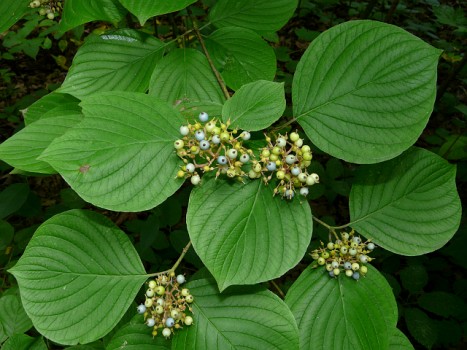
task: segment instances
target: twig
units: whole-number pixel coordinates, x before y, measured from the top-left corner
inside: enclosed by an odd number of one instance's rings
[[[189,241],[187,245],[184,247],[180,256],[173,266],[169,269],[164,271],[151,274],[148,274],[148,276],[157,276],[162,275],[169,274],[175,271],[178,267],[181,262],[191,246],[191,241]]]
[[[270,282],[274,287],[278,293],[281,297],[283,299],[285,298],[285,294],[284,293],[280,288],[275,282],[276,281],[271,280]]]

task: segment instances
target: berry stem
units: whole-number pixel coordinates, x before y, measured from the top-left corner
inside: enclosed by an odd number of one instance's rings
[[[278,293],[281,297],[283,299],[285,298],[285,294],[275,282],[276,281],[272,280],[270,282],[274,287]]]
[[[318,217],[313,216],[313,220],[314,220],[331,231],[336,237],[336,239],[338,238],[335,232],[335,230],[339,230],[347,228],[350,224],[350,223],[344,225],[338,226],[333,226],[329,225],[317,218]]]
[[[175,271],[178,267],[181,262],[191,246],[191,239],[185,247],[184,247],[180,256],[173,266],[169,269],[164,271],[151,274],[148,274],[148,276],[153,276],[166,275],[171,273]]]

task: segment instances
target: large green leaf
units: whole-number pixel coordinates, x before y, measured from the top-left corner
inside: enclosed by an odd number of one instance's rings
[[[179,138],[179,128],[185,120],[168,104],[145,94],[122,92],[107,92],[84,99],[81,105],[85,116],[83,121],[61,137],[55,139],[40,157],[53,166],[81,197],[94,205],[117,211],[140,211],[152,208],[160,204],[180,187],[183,181],[175,178],[180,162],[173,148],[173,142]]]
[[[293,14],[297,6],[298,0],[258,0],[254,1],[248,0],[220,0],[216,2],[209,15],[210,20],[216,27],[226,27],[233,26],[251,29],[261,33],[266,32],[276,31],[286,24]]]
[[[118,350],[122,349],[129,350],[169,350],[171,347],[171,343],[164,338],[161,334],[154,338],[152,334],[152,328],[148,327],[145,323],[142,315],[136,315],[131,321],[120,328],[112,337],[110,341],[106,346],[106,350]]]
[[[276,349],[293,350],[298,348],[298,329],[292,314],[283,301],[271,292],[262,288],[242,288],[240,292],[232,291],[220,294],[213,280],[201,279],[188,283],[186,286],[195,297],[193,305],[193,313],[194,321],[193,325],[175,333],[172,349],[177,350],[220,349],[224,350],[243,349],[266,349],[271,350]]]
[[[413,346],[405,335],[399,329],[395,329],[393,333],[390,338],[390,343],[389,350],[413,350],[414,348]]]
[[[300,276],[291,287],[286,296],[285,301],[293,313],[297,321],[300,334],[300,349],[388,349],[389,341],[397,322],[397,306],[391,288],[384,277],[375,268],[368,266],[367,276],[357,281],[342,274],[332,279],[323,267],[317,268],[309,266]]]
[[[20,209],[27,200],[30,193],[29,187],[27,183],[15,183],[10,185],[4,189],[0,193],[0,219],[4,218]]]
[[[430,319],[428,315],[419,309],[417,308],[408,308],[404,310],[404,316],[408,330],[413,337],[417,341],[421,344],[426,348],[431,349],[437,340],[438,336],[437,335],[436,324],[434,320]]]
[[[409,255],[419,255],[439,249],[453,236],[460,224],[461,210],[461,205],[455,182],[456,168],[438,156],[426,150],[417,148],[411,148],[399,157],[381,164],[362,166],[358,172],[350,194],[350,208],[351,226],[365,236],[384,248],[398,254]]]
[[[123,0],[118,0],[121,4],[137,17],[142,26],[150,17],[157,16],[181,10],[193,3],[197,0],[181,0],[145,1]]]
[[[312,42],[299,62],[294,76],[292,92],[294,115],[310,139],[322,150],[338,158],[357,163],[374,163],[390,159],[400,154],[415,142],[424,128],[432,111],[436,92],[436,66],[440,51],[400,28],[385,23],[370,21],[350,21],[329,29]]]
[[[128,91],[145,92],[148,88],[150,77],[155,66],[163,54],[165,45],[150,35],[133,30],[125,29],[102,35],[90,37],[78,51],[73,60],[72,65],[61,88],[56,91],[63,93],[68,93],[76,97],[80,98],[104,91]]]
[[[284,88],[284,84],[260,80],[242,86],[224,105],[222,112],[222,118],[225,122],[230,119],[232,126],[251,131],[255,131],[265,129],[271,125],[280,118],[285,109],[286,104]]]
[[[33,338],[27,335],[23,334],[15,334],[6,341],[2,346],[1,350],[48,350],[48,348],[44,341],[42,337],[37,338]]]
[[[31,1],[29,0],[2,0],[0,3],[0,33],[1,33],[7,30],[14,24],[24,15],[30,10],[28,6]]]
[[[37,158],[49,145],[54,139],[62,135],[72,127],[82,120],[82,115],[74,109],[73,103],[69,109],[64,105],[58,107],[50,112],[45,114],[42,118],[30,124],[0,145],[0,158],[12,166],[21,170],[35,173],[52,174],[56,172],[49,164]]]
[[[60,28],[63,32],[82,24],[97,20],[115,23],[119,22],[125,15],[126,11],[117,0],[88,0],[84,1],[80,0],[66,0],[64,3],[62,18],[60,22]]]
[[[205,39],[207,49],[216,67],[221,74],[225,82],[231,89],[235,90],[239,89],[242,85],[262,79],[265,80],[273,80],[276,72],[276,58],[273,48],[266,43],[260,36],[251,30],[236,27],[220,28]]]
[[[243,183],[232,183],[211,178],[193,190],[190,197],[187,215],[187,226],[194,248],[198,255],[217,281],[221,291],[233,284],[254,284],[279,277],[297,264],[304,255],[311,239],[312,229],[311,211],[307,202],[300,203],[298,199],[289,202],[277,196],[273,197],[272,185],[267,186],[260,180]]]
[[[149,93],[172,104],[178,104],[183,101],[193,102],[194,101],[208,101],[222,105],[225,99],[223,95],[219,84],[205,56],[199,51],[192,49],[176,49],[171,52],[161,60],[154,70],[152,75],[149,89]]]
[[[127,236],[111,222],[101,215],[93,212],[78,210],[72,210],[54,216],[42,224],[36,231],[19,261],[9,272],[15,276],[18,282],[24,307],[27,313],[32,320],[36,329],[46,337],[58,343],[70,345],[90,342],[100,338],[110,331],[124,314],[147,277],[143,266],[136,251]]]
[[[0,298],[0,329],[3,329],[3,339],[0,331],[0,343],[7,338],[15,334],[23,333],[28,330],[32,327],[32,323],[30,319],[27,315],[21,303],[20,296],[11,294],[13,295],[5,295]]]
[[[58,111],[57,107],[68,110],[71,109],[73,104],[75,104],[77,110],[81,111],[78,106],[79,100],[72,96],[68,94],[64,94],[58,93],[54,91],[44,96],[22,111],[24,118],[26,124],[30,124],[40,119],[45,115],[49,113],[53,113],[52,110]]]

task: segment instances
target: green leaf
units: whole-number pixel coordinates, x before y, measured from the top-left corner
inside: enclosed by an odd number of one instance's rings
[[[467,157],[467,136],[457,135],[449,135],[445,143],[439,148],[438,154],[444,158],[450,160],[459,160]]]
[[[258,0],[254,1],[246,0],[220,0],[216,2],[209,15],[210,20],[216,27],[241,27],[251,29],[260,33],[265,32],[276,31],[286,24],[293,14],[297,6],[297,0]]]
[[[25,311],[18,295],[5,295],[0,298],[0,324],[3,328],[4,336],[9,337],[15,334],[23,333],[28,330],[32,327],[32,323]],[[0,339],[0,343],[1,341],[4,339]]]
[[[133,30],[125,29],[98,36],[92,36],[79,49],[73,60],[72,64],[63,84],[57,91],[63,93],[68,93],[80,99],[98,92],[109,91],[128,91],[145,92],[148,87],[151,74],[158,61],[162,57],[165,46],[162,42],[147,34]]]
[[[82,115],[73,108],[75,104],[71,104],[71,108],[67,110],[66,105],[57,107],[48,113],[44,114],[42,118],[28,125],[8,139],[0,145],[0,159],[14,167],[21,170],[35,173],[52,174],[56,172],[48,163],[37,159],[40,155],[50,144],[53,140],[62,135],[82,120]]]
[[[233,284],[253,284],[273,279],[281,276],[296,265],[304,255],[312,235],[312,221],[310,208],[306,200],[302,203],[297,199],[289,202],[273,195],[272,185],[267,186],[259,180],[242,183],[232,183],[211,178],[192,191],[187,212],[187,228],[195,250],[198,255],[217,281],[221,291]]]
[[[456,316],[461,314],[465,315],[466,310],[466,306],[464,302],[461,298],[454,294],[441,291],[435,291],[431,292],[422,294],[418,300],[418,305],[428,311],[440,316],[447,318],[451,316]]]
[[[366,237],[372,239],[380,246],[395,253],[403,255],[419,255],[439,249],[453,236],[459,226],[461,214],[461,206],[459,196],[456,189],[455,178],[456,168],[438,156],[426,150],[417,148],[411,148],[399,157],[381,164],[362,166],[357,173],[350,195],[350,208],[351,226]]]
[[[136,315],[130,322],[119,329],[114,335],[109,343],[106,347],[106,350],[118,350],[122,349],[129,350],[169,350],[171,343],[160,334],[156,337],[152,337],[152,328],[149,328],[144,322],[143,315]]]
[[[408,339],[399,329],[395,329],[389,340],[390,341],[389,346],[389,350],[413,350],[414,348],[413,346]]]
[[[4,252],[7,247],[9,246],[11,241],[12,241],[14,234],[14,228],[11,224],[4,220],[0,220],[0,252]]]
[[[207,349],[280,349],[289,350],[298,348],[298,330],[292,314],[283,301],[270,291],[258,287],[248,288],[242,288],[240,292],[236,293],[232,291],[220,294],[213,280],[201,279],[188,283],[186,286],[195,297],[193,305],[193,325],[175,333],[172,343],[172,350]]]
[[[0,220],[15,212],[24,204],[30,192],[28,184],[24,183],[11,184],[0,193]]]
[[[133,14],[137,17],[142,27],[147,20],[151,17],[157,16],[181,10],[193,3],[197,0],[181,0],[159,1],[145,1],[123,0],[119,0],[120,3]]]
[[[147,277],[143,266],[136,251],[127,236],[111,222],[101,215],[93,212],[80,210],[72,210],[56,215],[42,224],[36,231],[19,261],[9,272],[13,274],[18,282],[24,307],[39,332],[53,341],[63,344],[71,345],[90,342],[100,338],[106,334],[116,325],[131,303]]]
[[[116,211],[143,211],[157,206],[170,196],[182,185],[183,181],[175,178],[180,162],[173,148],[173,142],[179,138],[179,128],[184,122],[183,118],[168,104],[145,94],[122,92],[107,92],[84,99],[81,104],[85,117],[83,121],[61,137],[55,139],[40,158],[51,164],[83,199],[97,206]]]
[[[72,96],[68,94],[64,94],[58,93],[54,91],[44,96],[35,102],[30,106],[22,111],[26,125],[30,124],[40,119],[45,115],[52,112],[52,110],[58,111],[57,107],[63,108],[65,105],[67,109],[71,109],[73,104],[76,106],[76,110],[80,112],[80,108],[78,106],[79,100]]]
[[[342,274],[336,278],[331,278],[323,267],[315,268],[310,265],[300,276],[290,288],[286,296],[285,301],[290,308],[297,321],[300,334],[300,349],[384,349],[388,348],[390,336],[397,323],[397,306],[391,288],[384,277],[372,266],[368,266],[368,272],[366,276],[357,281]]]
[[[239,89],[242,85],[253,82],[257,80],[273,80],[276,72],[276,58],[273,48],[266,43],[260,36],[251,30],[234,27],[220,28],[205,39],[206,46],[214,64],[221,74],[227,86],[234,90]]]
[[[222,105],[225,99],[219,85],[213,73],[205,56],[200,52],[194,49],[175,49],[163,58],[156,67],[152,75],[149,90],[149,94],[176,105],[186,100],[190,102],[195,101],[207,101],[216,103]]]
[[[403,288],[407,290],[411,293],[415,293],[421,291],[425,287],[428,282],[429,277],[426,269],[423,265],[419,264],[415,264],[406,267],[400,271],[400,277]]]
[[[411,335],[421,344],[425,347],[429,349],[433,346],[437,339],[437,334],[436,327],[433,321],[422,311],[416,308],[409,308],[404,310],[404,314],[407,327]]]
[[[301,58],[294,76],[292,91],[294,115],[312,142],[323,151],[346,161],[357,163],[375,163],[390,159],[400,154],[415,142],[424,128],[433,109],[436,91],[437,60],[441,51],[434,48],[400,28],[380,22],[370,21],[351,21],[336,26],[326,31],[313,41]]]
[[[6,341],[2,346],[1,350],[46,350],[48,349],[42,337],[34,338],[24,334],[15,334]]]
[[[1,33],[7,30],[14,24],[29,11],[29,6],[30,0],[2,0],[0,3],[0,33]]]
[[[83,2],[82,0],[68,0],[64,2],[62,17],[60,24],[60,31],[67,31],[79,25],[93,21],[107,21],[115,24],[121,20],[127,11],[115,0],[88,0]]]
[[[260,80],[242,86],[233,96],[233,97],[225,102],[222,112],[222,118],[225,123],[230,119],[232,127],[238,128],[251,131],[255,131],[265,129],[271,125],[281,117],[285,109],[286,104],[284,88],[284,84]]]

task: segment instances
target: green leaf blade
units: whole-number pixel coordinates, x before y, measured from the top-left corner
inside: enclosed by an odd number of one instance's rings
[[[76,110],[80,112],[80,108],[78,106],[79,100],[72,96],[68,94],[64,94],[58,93],[54,91],[44,96],[22,111],[26,125],[30,124],[40,119],[45,116],[53,110],[58,111],[57,107],[63,108],[66,104],[66,107],[71,109],[73,104],[76,106]]]
[[[96,213],[79,210],[72,210],[57,215],[43,223],[37,230],[19,261],[9,272],[16,277],[25,309],[38,331],[51,340],[68,345],[91,342],[105,335],[116,325],[131,303],[147,277],[143,266],[136,251],[127,237],[107,219]]]
[[[433,251],[443,246],[455,233],[460,223],[461,205],[455,182],[455,167],[436,155],[423,149],[411,148],[399,157],[381,164],[364,166],[360,169],[350,194],[350,214],[352,227],[384,248],[398,254],[409,255],[418,255]]]
[[[171,52],[161,60],[153,71],[149,88],[149,94],[173,104],[178,104],[183,101],[193,102],[196,101],[207,101],[222,105],[225,99],[218,83],[205,56],[200,52],[194,49],[176,49]]]
[[[28,6],[30,2],[29,0],[2,0],[0,3],[0,33],[1,33],[7,30],[14,24],[30,10]]]
[[[219,0],[212,9],[209,15],[210,21],[217,27],[241,27],[253,30],[260,33],[265,32],[278,31],[291,18],[297,6],[298,0],[258,0],[253,2],[249,0]]]
[[[171,195],[182,185],[183,181],[174,178],[180,165],[180,160],[174,151],[173,142],[180,137],[179,128],[184,122],[183,118],[170,106],[165,102],[144,94],[120,92],[106,92],[83,100],[82,104],[84,120],[60,138],[56,138],[40,157],[53,166],[79,195],[88,202],[106,209],[128,211],[140,211],[149,209],[158,205]]]
[[[145,1],[123,0],[118,0],[122,5],[137,17],[142,27],[147,20],[152,17],[161,15],[181,10],[193,3],[197,0],[182,0],[160,1]]]
[[[231,121],[232,127],[239,128],[244,130],[255,131],[265,129],[271,125],[280,118],[285,109],[286,104],[284,88],[284,84],[260,80],[243,86],[224,104],[222,112],[222,118],[224,122]]]
[[[220,28],[205,39],[207,49],[215,65],[228,87],[234,90],[239,89],[242,85],[253,82],[257,80],[273,80],[276,72],[276,58],[273,48],[266,43],[259,35],[252,31],[247,29],[235,27]]]
[[[201,349],[240,349],[244,348],[263,349],[280,349],[289,350],[298,348],[298,333],[296,324],[292,314],[283,301],[271,292],[257,287],[245,289],[240,293],[228,292],[220,294],[213,280],[202,279],[188,283],[187,287],[194,296],[193,311],[194,324],[174,334],[172,350]]]
[[[300,349],[386,349],[389,344],[389,335],[395,327],[397,322],[397,307],[390,287],[383,276],[373,267],[369,266],[367,276],[358,282],[344,275],[340,275],[337,279],[329,277],[328,272],[323,268],[315,269],[310,265],[294,283],[287,293],[285,301],[296,318],[300,334]]]
[[[436,66],[440,52],[402,29],[388,24],[370,21],[350,21],[337,26],[323,33],[314,40],[300,60],[294,77],[292,91],[294,115],[310,139],[322,150],[338,158],[355,163],[375,163],[390,159],[400,154],[415,142],[424,128],[433,109],[436,91]]]
[[[8,337],[10,337],[16,334],[20,334],[25,332],[31,328],[32,324],[31,319],[27,315],[24,309],[19,296],[17,295],[5,295],[0,298],[0,330],[3,330],[4,335],[0,334],[0,342],[1,342]]]
[[[93,37],[87,40],[83,46],[77,52],[66,78],[61,87],[57,91],[70,94],[80,99],[98,92],[109,91],[126,91],[145,92],[149,85],[149,80],[154,67],[162,56],[165,44],[147,34],[133,30],[118,30],[111,33]]]
[[[248,182],[247,184],[223,182],[210,178],[192,191],[187,212],[187,227],[194,248],[200,258],[216,279],[221,291],[233,284],[253,284],[279,277],[298,263],[305,253],[312,235],[311,211],[307,202],[300,203],[298,199],[290,202],[273,196],[272,186],[266,187],[260,180]],[[268,218],[263,220],[258,218]]]

